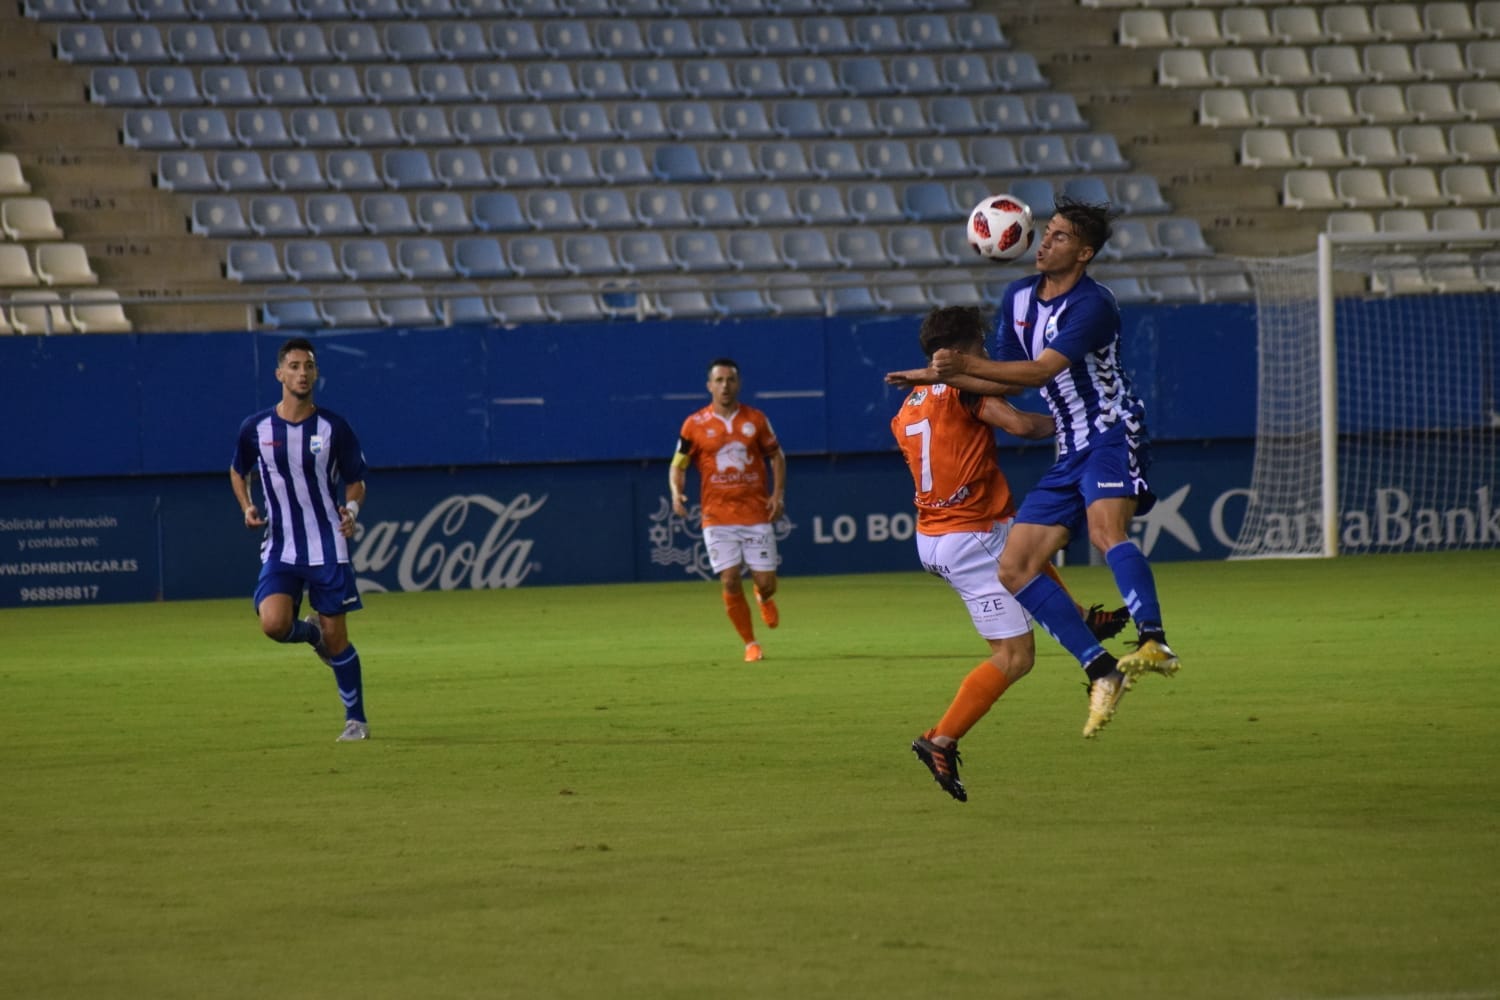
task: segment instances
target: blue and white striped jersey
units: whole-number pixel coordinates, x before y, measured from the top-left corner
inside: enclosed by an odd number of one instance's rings
[[[338,508],[344,498],[341,484],[362,481],[368,468],[355,433],[345,419],[321,406],[305,421],[291,424],[278,416],[274,407],[246,418],[240,429],[232,466],[240,476],[248,476],[253,468],[259,470],[264,498],[262,508],[268,523],[261,549],[262,561],[276,560],[293,565],[314,566],[349,562],[348,540],[340,534]]]
[[[1119,358],[1121,323],[1119,310],[1111,291],[1085,274],[1070,291],[1054,300],[1042,301],[1036,294],[1043,276],[1038,273],[1011,283],[1002,297],[998,320],[996,360],[1003,361],[1035,360],[1049,347],[1063,354],[1072,363],[1040,390],[1056,423],[1056,440],[1061,455],[1086,449],[1105,432],[1123,424],[1131,435],[1144,434],[1144,406],[1134,393]]]

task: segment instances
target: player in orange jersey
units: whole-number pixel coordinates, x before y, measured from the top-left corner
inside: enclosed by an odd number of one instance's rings
[[[994,388],[958,375],[949,383],[913,387],[890,424],[916,485],[917,549],[924,569],[946,581],[965,602],[976,630],[989,644],[992,653],[969,673],[941,721],[912,743],[913,750],[944,790],[961,802],[968,798],[958,773],[958,740],[984,716],[1008,687],[1031,670],[1035,655],[1031,618],[999,581],[997,566],[1016,508],[1008,482],[995,459],[994,427],[1023,438],[1043,439],[1055,433],[1051,416],[1018,410],[1003,398],[967,392],[966,388]],[[927,357],[944,348],[984,358],[988,325],[981,311],[970,307],[935,308],[922,322],[920,344]],[[1098,616],[1110,620],[1101,630],[1116,634],[1129,614],[1122,611]]]
[[[703,535],[712,569],[721,579],[725,608],[743,643],[746,663],[763,659],[762,647],[756,640],[742,580],[743,569],[749,567],[762,620],[773,630],[779,623],[779,612],[773,598],[777,588],[777,547],[772,524],[784,514],[786,461],[767,416],[761,411],[739,402],[740,374],[736,361],[720,357],[709,364],[707,387],[713,401],[684,420],[668,474],[673,510],[678,516],[687,517],[686,485],[688,465],[696,465],[701,481],[700,498]],[[772,471],[768,489],[766,471],[767,463]]]

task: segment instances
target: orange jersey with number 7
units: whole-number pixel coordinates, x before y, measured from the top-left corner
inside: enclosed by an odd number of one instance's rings
[[[959,531],[986,530],[996,522],[1014,516],[1014,501],[1008,482],[996,462],[993,429],[976,415],[984,399],[941,384],[914,388],[892,419],[891,429],[914,480],[918,531],[925,535],[940,535]]]

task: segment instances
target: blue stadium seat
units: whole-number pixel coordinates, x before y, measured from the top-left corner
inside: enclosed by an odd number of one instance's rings
[[[843,90],[850,95],[861,97],[872,97],[889,95],[897,92],[897,88],[888,77],[883,61],[879,58],[871,56],[843,59],[839,65],[839,82]]]
[[[269,29],[265,24],[251,23],[226,27],[221,41],[224,53],[231,62],[242,63],[274,63],[282,60],[276,49]]]
[[[345,133],[351,143],[358,146],[375,146],[398,145],[401,140],[396,128],[394,119],[389,109],[381,106],[367,106],[348,109],[345,114]]]
[[[799,219],[807,225],[822,226],[840,226],[849,223],[852,219],[843,201],[841,187],[831,184],[811,184],[798,186],[795,192],[794,204]]]
[[[752,54],[755,50],[746,36],[741,21],[734,19],[717,19],[698,23],[699,38],[702,49],[706,54],[717,56],[743,56]]]
[[[641,147],[633,145],[616,145],[599,149],[598,171],[610,184],[621,185],[649,184],[654,182],[654,175],[646,162]]]
[[[132,24],[115,27],[112,37],[115,58],[124,63],[161,63],[170,61],[171,57],[167,51],[160,31],[155,25]]]
[[[649,228],[685,228],[692,225],[681,191],[673,188],[659,186],[641,191],[636,196],[635,213],[641,224]]]
[[[1112,201],[1110,192],[1102,179],[1092,175],[1070,177],[1064,181],[1062,191],[1063,195],[1073,200],[1091,204],[1108,204]]]
[[[1073,97],[1069,94],[1049,92],[1034,95],[1030,101],[1032,118],[1038,127],[1048,131],[1082,131],[1088,129],[1088,124],[1081,114]]]
[[[703,165],[698,154],[697,147],[689,145],[666,145],[657,147],[653,155],[653,174],[659,180],[669,183],[695,183],[710,180],[710,175]]]
[[[243,282],[279,282],[287,280],[288,276],[282,267],[274,244],[266,241],[234,241],[227,248],[225,276],[231,280]]]
[[[454,142],[455,138],[449,127],[447,117],[441,109],[431,106],[404,107],[399,111],[398,124],[398,133],[403,141],[412,145],[444,145]]]
[[[56,56],[61,62],[79,64],[110,64],[117,60],[106,30],[102,26],[88,24],[80,25],[70,24],[59,28],[55,50]]]
[[[472,72],[472,89],[477,99],[492,103],[512,102],[527,99],[527,95],[516,67],[506,63],[491,63],[473,67]],[[488,108],[491,113],[498,119],[498,109]]]
[[[1128,169],[1130,165],[1121,152],[1113,135],[1108,133],[1098,133],[1075,136],[1073,143],[1073,156],[1075,163],[1083,169],[1091,171],[1115,171]]]
[[[244,15],[252,21],[281,21],[297,19],[299,15],[292,0],[241,0]]]
[[[731,318],[750,318],[774,315],[776,311],[763,290],[755,285],[738,286],[725,283],[714,286],[710,293],[710,305],[719,315]]]
[[[674,63],[653,61],[637,61],[630,64],[629,77],[632,91],[638,98],[649,101],[668,101],[685,97],[686,93]]]
[[[245,221],[245,213],[240,206],[239,198],[231,198],[225,195],[204,195],[192,200],[192,214],[187,221],[187,229],[199,235],[210,235],[214,237],[233,237],[237,235],[251,235],[251,223]]]
[[[940,14],[923,13],[908,15],[901,20],[902,35],[908,47],[915,51],[938,51],[956,48],[958,44],[950,29],[948,19]]]
[[[794,275],[773,275],[765,291],[766,297],[776,316],[803,316],[824,315],[827,310],[821,293],[810,285],[804,276]]]
[[[346,19],[353,15],[344,0],[293,0],[295,6],[302,19],[310,21],[333,21]]]
[[[926,295],[931,305],[937,307],[984,307],[985,298],[980,288],[973,281],[955,280],[930,281],[926,289]]]
[[[992,182],[987,178],[966,178],[952,182],[951,189],[954,203],[966,212],[980,201],[996,193],[992,188]]]
[[[1037,126],[1033,119],[1031,109],[1020,95],[1009,94],[983,96],[979,101],[979,119],[984,127],[995,131],[1011,133],[1024,133],[1034,131]]]
[[[456,192],[426,192],[416,199],[415,216],[420,229],[427,233],[451,234],[472,232],[476,227],[469,215],[464,197]]]
[[[1010,43],[994,13],[988,12],[963,11],[952,15],[952,36],[965,49],[987,52],[1010,47]]]
[[[526,143],[552,142],[561,141],[563,137],[558,130],[550,108],[544,104],[507,107],[504,114],[506,128],[515,141]]]
[[[268,298],[261,308],[260,320],[263,324],[274,329],[310,329],[322,327],[324,322],[315,302],[307,290],[298,288]]]
[[[320,107],[297,107],[290,110],[288,118],[288,133],[296,146],[317,148],[341,145],[345,142],[342,122],[337,112],[330,108]]]
[[[176,148],[182,145],[171,113],[162,109],[151,108],[147,109],[130,109],[125,112],[121,134],[121,142],[129,148],[155,150]]]
[[[387,326],[414,328],[441,326],[442,322],[430,301],[416,285],[398,285],[388,290],[384,290],[374,298],[374,307],[379,318]]]
[[[726,103],[721,109],[720,114],[721,126],[725,134],[731,139],[762,139],[774,137],[777,133],[768,120],[764,107],[759,101],[740,101]]]
[[[1101,252],[1101,257],[1108,260],[1137,261],[1157,259],[1163,255],[1163,251],[1157,243],[1151,226],[1147,222],[1137,219],[1125,218],[1113,222],[1111,237]]]
[[[500,118],[498,108],[488,104],[475,107],[466,107],[454,110],[453,119],[453,126],[456,138],[461,142],[474,145],[488,145],[508,141],[505,127]]]
[[[490,27],[489,46],[495,54],[503,54],[504,58],[515,60],[540,59],[546,56],[534,23],[528,20],[513,21],[496,23]]]
[[[556,244],[550,236],[541,235],[518,236],[510,240],[507,247],[510,264],[517,275],[524,278],[539,277],[565,277],[568,272],[559,255]]]
[[[366,66],[364,73],[364,90],[369,100],[379,104],[401,104],[414,103],[420,99],[412,73],[408,67],[400,64]]]
[[[1208,257],[1213,255],[1213,249],[1206,241],[1197,220],[1187,217],[1170,217],[1157,220],[1155,231],[1156,241],[1166,256],[1174,258],[1183,257]]]
[[[799,142],[770,142],[759,145],[757,157],[761,175],[767,179],[781,182],[810,179],[816,175],[807,161],[803,144]]]
[[[612,17],[597,24],[594,34],[593,47],[600,57],[618,59],[634,59],[647,58],[653,54],[653,47],[648,44],[637,21],[629,19]],[[686,28],[685,21],[668,22],[674,26],[669,35],[676,37],[680,28]],[[685,55],[691,53],[674,53],[674,55]]]
[[[594,163],[588,156],[588,151],[568,145],[557,145],[548,149],[541,159],[541,171],[551,183],[567,186],[580,186],[598,183],[598,174],[594,170]]]
[[[314,194],[308,198],[305,208],[305,218],[309,231],[317,235],[352,235],[365,232],[352,196],[342,193]]]
[[[908,314],[922,314],[927,312],[932,306],[926,287],[909,276],[892,276],[868,285],[881,311]]]
[[[585,224],[579,213],[572,197],[567,191],[555,190],[543,190],[528,193],[524,202],[526,215],[533,229],[552,232],[583,228]]]
[[[994,59],[994,77],[996,85],[1000,88],[1009,91],[1043,90],[1050,87],[1050,82],[1040,70],[1034,56],[1024,52],[1003,52]]]
[[[444,187],[454,189],[479,188],[489,186],[490,180],[482,155],[476,149],[459,147],[455,148],[437,149],[433,156],[434,174]]]
[[[256,234],[265,237],[288,237],[303,236],[307,234],[296,197],[287,195],[260,195],[249,200],[249,222]]]
[[[744,181],[759,178],[759,172],[747,144],[736,142],[723,142],[707,145],[703,151],[704,167],[712,179],[718,181]]]
[[[246,16],[238,0],[189,0],[188,5],[193,16],[202,21],[211,22],[238,22]]]
[[[507,187],[523,187],[542,186],[547,183],[535,151],[529,148],[520,148],[503,148],[494,150],[490,157],[490,175],[496,184]]]
[[[190,68],[179,66],[152,66],[145,73],[145,93],[151,103],[163,106],[193,106],[205,103],[198,89],[196,77]]]
[[[857,51],[858,47],[850,34],[844,18],[827,16],[808,16],[799,21],[801,50],[820,55],[839,55]],[[789,13],[783,3],[780,13]]]
[[[617,135],[604,105],[597,103],[570,102],[560,109],[559,131],[568,139],[575,142],[596,142],[613,140]]]
[[[877,99],[874,106],[876,123],[887,136],[919,136],[929,134],[932,130],[922,106],[918,100],[907,96]]]
[[[541,44],[546,55],[552,59],[566,61],[586,61],[595,55],[593,43],[584,23],[567,18],[542,22]]]
[[[727,239],[727,255],[737,270],[754,271],[778,271],[786,268],[786,262],[781,256],[774,237],[767,231],[758,229],[731,232]]]
[[[718,317],[718,313],[705,289],[697,283],[668,282],[655,293],[655,310],[663,319],[709,319]]]
[[[837,315],[872,313],[880,311],[882,307],[869,285],[864,279],[840,277],[829,281],[823,288],[823,293],[828,301],[831,312]]]
[[[344,5],[348,15],[360,20],[385,20],[400,19],[406,15],[399,0],[345,0]]]
[[[310,104],[314,99],[308,88],[301,69],[294,66],[273,65],[257,67],[254,88],[258,98],[268,104],[283,106]],[[237,70],[244,75],[245,67],[224,67],[225,70]]]
[[[992,176],[1024,174],[1028,168],[1022,163],[1013,140],[1007,136],[977,136],[969,141],[969,160],[982,175]]]
[[[845,88],[835,74],[832,63],[827,58],[803,56],[789,59],[786,64],[785,77],[794,94],[799,97],[822,98],[835,96],[845,92]]]
[[[270,179],[280,190],[322,190],[329,186],[329,181],[323,174],[323,165],[318,158],[318,154],[310,150],[276,150],[270,157]]]
[[[317,300],[317,306],[325,324],[335,328],[373,328],[383,325],[363,287],[356,285],[347,285],[327,293]]]
[[[628,100],[636,97],[635,92],[626,77],[623,65],[619,62],[607,61],[594,61],[577,67],[579,91],[586,97],[592,99],[614,101]]]
[[[293,23],[280,25],[276,35],[276,46],[281,58],[290,63],[314,63],[331,61],[333,56],[320,25],[316,23]]]
[[[505,259],[502,247],[498,240],[488,237],[470,237],[457,240],[454,245],[454,266],[457,273],[465,278],[484,279],[509,277],[513,273]]]
[[[1053,182],[1044,178],[1022,177],[1012,181],[1009,186],[1009,191],[1032,208],[1034,218],[1040,222],[1051,217],[1055,210],[1056,189]],[[977,199],[965,202],[966,206],[976,203]]]
[[[292,280],[318,283],[342,281],[344,277],[331,244],[322,240],[295,240],[287,243],[283,249],[287,272]]]
[[[247,106],[260,102],[261,97],[252,83],[247,67],[232,65],[228,66],[211,66],[203,68],[200,80],[200,91],[209,104],[226,106]]]
[[[496,54],[489,46],[484,30],[478,26],[462,20],[441,23],[436,26],[435,46],[443,59],[454,61],[475,61],[495,58]]]
[[[812,143],[810,162],[813,171],[822,180],[848,180],[860,178],[865,174],[865,167],[854,144],[843,140],[826,140]]]
[[[166,39],[168,53],[178,62],[195,64],[224,62],[225,57],[219,45],[217,36],[212,26],[204,24],[175,24],[168,28]]]
[[[401,275],[410,280],[423,281],[439,281],[453,278],[457,275],[448,259],[446,248],[441,240],[430,237],[399,239],[396,245],[396,266]]]
[[[569,273],[576,275],[596,276],[623,273],[623,267],[615,254],[613,246],[608,238],[599,234],[568,234],[562,241],[562,260]]]
[[[754,58],[735,61],[733,68],[734,83],[739,94],[751,98],[770,98],[788,96],[793,92],[785,80],[779,60],[767,58]]]
[[[383,182],[376,168],[372,154],[365,150],[339,150],[327,154],[327,174],[330,185],[340,191],[378,190],[383,187]]]
[[[178,125],[182,141],[191,148],[218,149],[233,148],[241,144],[230,124],[229,116],[224,110],[215,108],[193,108],[184,110],[179,114]]]
[[[358,72],[355,67],[347,65],[317,65],[309,70],[309,88],[315,100],[322,104],[339,105],[362,104],[367,100]]]
[[[385,61],[388,57],[376,28],[368,23],[343,23],[332,25],[328,34],[331,48],[339,61],[351,63],[369,63]]]
[[[685,272],[700,274],[715,273],[733,270],[733,265],[725,255],[720,241],[716,233],[711,231],[690,231],[677,234],[671,238],[671,253],[678,269]]]
[[[905,268],[934,268],[950,262],[957,263],[961,261],[949,259],[939,247],[928,226],[898,226],[889,230],[887,236],[888,255],[897,266]],[[946,226],[944,230],[945,237],[950,232],[963,236],[962,227]],[[965,242],[966,260],[973,257]]]
[[[897,200],[893,189],[889,184],[877,182],[850,185],[846,194],[851,218],[858,223],[866,225],[883,225],[905,222],[905,216]]]
[[[421,149],[398,149],[385,151],[381,158],[382,177],[386,187],[395,190],[417,188],[428,189],[438,187],[439,182],[426,151]]]
[[[721,132],[709,103],[705,101],[675,101],[668,104],[667,117],[667,126],[674,138],[680,141],[706,141],[720,138]]]
[[[221,188],[227,192],[249,192],[270,190],[274,186],[272,180],[266,172],[260,154],[246,151],[227,151],[217,153],[214,158],[214,174]]]
[[[23,0],[21,6],[24,16],[30,19],[43,22],[60,21],[64,22],[79,21],[83,19],[84,15],[75,0]]]
[[[285,120],[280,110],[272,108],[243,108],[236,110],[234,117],[234,135],[243,146],[260,149],[286,148],[294,145],[294,140],[287,128]]]
[[[1171,212],[1172,206],[1165,200],[1155,176],[1142,174],[1128,174],[1113,178],[1114,205],[1126,214],[1144,214]]]
[[[697,226],[714,229],[731,228],[745,223],[732,192],[726,188],[715,186],[700,186],[690,189],[688,196],[688,211]]]
[[[525,65],[523,76],[523,84],[527,92],[535,101],[568,101],[581,97],[581,92],[573,77],[569,67],[566,63],[543,62]]]
[[[915,145],[914,158],[916,164],[924,176],[937,178],[967,176],[976,172],[975,165],[970,162],[960,141],[954,137],[919,140]]]
[[[161,190],[199,193],[213,192],[219,190],[217,182],[211,174],[204,154],[196,151],[177,151],[159,154],[154,184]]]
[[[485,298],[476,285],[469,283],[455,283],[442,286],[436,303],[440,313],[449,325],[488,324],[493,318]]]
[[[786,56],[795,55],[803,51],[803,43],[798,34],[795,21],[787,17],[767,16],[762,11],[750,21],[750,41],[755,50],[763,55],[774,56]]]
[[[772,119],[776,132],[783,137],[796,139],[821,137],[830,133],[823,119],[819,102],[810,99],[778,101],[773,106]]]
[[[941,93],[948,89],[940,74],[937,62],[932,56],[924,54],[910,54],[890,57],[889,74],[891,83],[900,94],[921,95]]]
[[[948,187],[944,183],[933,181],[924,181],[907,185],[902,194],[902,204],[907,218],[912,222],[941,223],[960,221],[966,217],[967,206],[961,208],[955,204]]]
[[[775,186],[773,187],[751,188],[742,192],[743,214],[752,224],[763,226],[791,226],[800,224],[800,220],[792,206],[785,187]]]
[[[824,117],[831,135],[842,137],[863,137],[881,134],[881,130],[874,120],[869,102],[861,98],[828,100],[824,105]]]
[[[852,40],[860,51],[874,53],[891,53],[905,51],[906,45],[899,22],[889,14],[871,15],[866,14],[852,19]]]
[[[976,113],[973,101],[967,96],[944,96],[932,99],[930,106],[930,117],[934,131],[946,135],[953,135],[977,133],[985,130]]]
[[[376,239],[346,240],[339,248],[340,266],[344,274],[353,281],[383,281],[396,280],[401,276],[395,265],[386,242]]]
[[[703,50],[699,45],[691,22],[680,17],[653,18],[647,21],[646,40],[650,53],[660,58],[679,59],[700,55]],[[602,52],[609,54],[610,48],[601,37],[599,46]]]
[[[1020,143],[1021,160],[1026,169],[1034,173],[1066,173],[1075,170],[1077,166],[1065,140],[1061,136],[1043,134],[1022,136]]]
[[[366,231],[373,235],[385,236],[417,233],[420,229],[412,213],[410,204],[404,195],[384,192],[363,195],[360,200],[360,217]]]
[[[910,145],[904,140],[898,139],[884,139],[871,142],[865,145],[862,158],[868,173],[877,178],[902,178],[919,176],[921,172],[912,158]]]
[[[834,250],[835,256],[843,267],[850,269],[868,270],[889,268],[891,263],[877,230],[866,228],[848,228],[839,230],[835,236]]]
[[[531,285],[506,285],[506,291],[491,295],[489,301],[491,311],[499,323],[510,326],[545,323],[551,323],[554,318],[543,302],[543,298]]]
[[[659,273],[674,270],[675,266],[662,235],[656,232],[629,232],[618,237],[618,256],[627,273]]]
[[[682,64],[682,77],[684,86],[689,96],[700,99],[728,99],[739,95],[739,90],[724,61],[715,59],[688,60]]]
[[[385,24],[382,34],[383,46],[391,58],[401,63],[418,63],[438,59],[439,53],[431,37],[427,24],[422,21],[403,21]]]
[[[122,108],[144,105],[151,102],[141,85],[141,77],[131,66],[98,66],[89,73],[89,101]]]
[[[838,267],[838,261],[834,256],[825,234],[821,229],[801,229],[783,233],[781,239],[782,255],[793,270],[812,270]]]
[[[473,202],[473,217],[476,225],[482,232],[517,232],[529,230],[531,226],[523,211],[518,197],[510,192],[487,192],[475,196]]]
[[[582,192],[579,197],[580,215],[588,227],[607,229],[630,228],[637,224],[625,192],[613,187],[600,187]]]
[[[956,93],[988,93],[996,89],[996,84],[988,63],[984,57],[975,53],[956,53],[943,56],[940,63],[940,75],[947,89]]]

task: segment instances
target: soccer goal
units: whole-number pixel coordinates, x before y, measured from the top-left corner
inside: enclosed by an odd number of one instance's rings
[[[1248,261],[1255,292],[1258,332],[1258,420],[1250,495],[1231,557],[1288,557],[1500,546],[1500,398],[1500,230],[1462,234],[1320,234],[1315,254]]]

